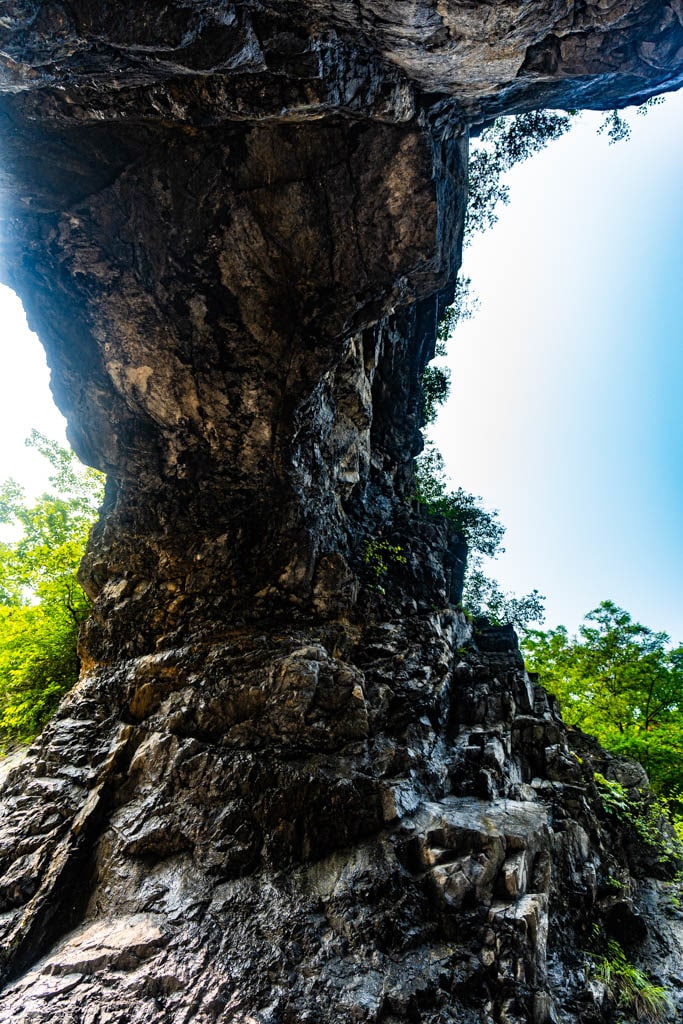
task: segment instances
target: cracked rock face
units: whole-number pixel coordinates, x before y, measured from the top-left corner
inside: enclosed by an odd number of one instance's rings
[[[109,473],[106,505],[81,573],[96,606],[81,641],[82,679],[6,786],[0,845],[3,989],[0,1019],[69,1022],[189,1021],[288,1024],[365,1021],[591,1023],[610,1019],[604,991],[585,972],[592,922],[602,923],[673,988],[681,950],[676,918],[661,911],[667,871],[603,814],[592,780],[593,767],[630,785],[624,768],[589,745],[575,754],[555,708],[525,675],[513,638],[502,630],[472,630],[453,609],[460,597],[465,544],[413,503],[412,459],[420,447],[421,374],[458,269],[466,195],[468,128],[494,116],[552,104],[612,108],[679,86],[683,72],[683,11],[677,2],[545,3],[224,3],[116,4],[8,2],[0,19],[0,271],[20,295],[49,355],[55,394],[80,455]],[[605,881],[616,873],[624,881],[618,900]]]

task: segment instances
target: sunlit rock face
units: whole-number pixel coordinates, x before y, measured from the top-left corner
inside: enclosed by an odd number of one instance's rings
[[[55,394],[80,455],[110,475],[105,514],[92,539],[82,576],[96,607],[82,639],[83,679],[6,787],[0,864],[5,988],[0,1019],[69,1022],[185,1021],[290,1024],[363,1021],[588,1022],[610,1019],[605,994],[586,974],[583,952],[601,921],[666,981],[681,962],[673,918],[650,924],[669,870],[601,811],[592,769],[631,782],[622,766],[591,747],[574,753],[553,705],[526,676],[512,635],[470,627],[458,612],[465,545],[413,502],[412,458],[420,448],[420,377],[459,265],[466,190],[468,128],[496,115],[547,105],[614,107],[680,85],[683,41],[681,5],[656,3],[207,3],[8,3],[0,20],[0,247],[3,279],[18,291],[49,355]],[[619,899],[606,882],[619,874]]]

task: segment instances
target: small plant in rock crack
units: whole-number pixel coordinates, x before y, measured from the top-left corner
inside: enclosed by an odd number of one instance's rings
[[[633,817],[633,804],[624,786],[615,780],[608,780],[600,772],[594,772],[594,778],[604,810],[619,820],[624,823],[632,823]]]
[[[407,558],[401,545],[393,545],[384,540],[369,540],[366,546],[363,560],[372,578],[371,588],[382,594],[386,593],[382,582],[386,579],[392,565],[407,564]]]
[[[649,1024],[655,1024],[666,1019],[671,1009],[671,1001],[666,989],[653,983],[645,973],[628,961],[622,947],[615,941],[609,941],[606,955],[590,954],[592,965],[591,976],[604,985],[608,999],[619,1009],[629,1015],[625,1020],[643,1021]]]

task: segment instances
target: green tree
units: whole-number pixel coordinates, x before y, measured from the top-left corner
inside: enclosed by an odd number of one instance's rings
[[[576,636],[570,636],[564,626],[548,631],[530,631],[523,640],[522,645],[529,669],[539,673],[543,685],[558,697],[565,721],[595,736],[607,749],[639,761],[647,770],[654,788],[668,796],[683,792],[683,647],[670,648],[668,635],[634,622],[629,614],[610,601],[605,601],[587,615]]]
[[[542,623],[545,616],[545,597],[536,588],[527,594],[519,595],[503,591],[497,580],[488,576],[479,562],[473,566],[468,567],[463,595],[463,604],[471,615],[483,617],[496,624],[512,625],[520,635],[524,635],[533,623]]]
[[[623,111],[615,109],[608,113],[597,130],[598,134],[606,133],[610,145],[627,140],[631,137],[632,128]],[[651,98],[636,108],[636,114],[642,116],[647,114],[652,107],[664,103],[665,99],[662,95]]]
[[[49,480],[54,490],[27,504],[22,488],[12,479],[0,486],[0,522],[14,538],[0,542],[0,734],[4,739],[25,740],[32,738],[54,711],[61,697],[76,682],[79,666],[76,650],[78,631],[89,610],[89,601],[75,578],[103,493],[103,475],[81,466],[73,454],[34,430],[27,443],[47,459],[54,470]]]
[[[487,576],[483,568],[483,559],[500,553],[504,528],[497,519],[497,512],[484,509],[481,499],[460,488],[448,490],[442,456],[429,440],[416,462],[416,497],[430,512],[444,516],[468,543],[468,562],[463,599],[464,608],[473,615],[484,615],[494,622],[511,623],[521,630],[543,619],[543,597],[535,590],[521,597],[503,592],[496,581]],[[552,111],[538,111],[513,117],[501,118],[483,129],[470,157],[465,240],[469,240],[474,232],[488,229],[496,222],[498,205],[509,201],[509,190],[502,180],[504,173],[542,149],[551,141],[563,135],[570,127],[570,116]],[[478,302],[472,297],[469,277],[457,281],[453,304],[447,308],[438,326],[435,357],[446,357],[446,345],[459,323],[473,315]],[[450,392],[450,370],[442,364],[426,366],[422,376],[423,420],[426,425],[433,423]]]
[[[503,181],[503,175],[517,164],[526,160],[569,131],[572,116],[555,111],[541,110],[515,116],[499,118],[483,129],[471,152],[469,166],[468,203],[465,227],[465,241],[470,240],[473,234],[491,228],[498,219],[497,209],[500,204],[507,205],[509,201],[509,188]]]
[[[525,161],[568,132],[574,120],[580,115],[578,111],[539,110],[519,115],[498,118],[491,124],[484,127],[473,143],[469,163],[468,204],[465,228],[465,242],[470,241],[474,233],[491,228],[498,219],[498,206],[509,204],[509,188],[503,179],[504,175],[516,165]],[[631,125],[624,111],[614,110],[607,113],[597,130],[598,134],[606,134],[610,144],[629,139],[631,135]],[[664,96],[651,98],[634,109],[637,115],[646,115],[652,107],[664,103]]]
[[[447,307],[442,318],[438,323],[434,357],[444,359],[447,354],[446,346],[457,325],[461,322],[471,319],[478,307],[478,300],[471,292],[471,279],[462,276],[456,282],[453,303]],[[451,373],[447,365],[431,363],[424,368],[422,379],[423,405],[423,421],[428,425],[435,421],[440,407],[448,398],[450,391]]]
[[[502,551],[501,544],[505,529],[498,519],[497,511],[486,510],[481,503],[482,499],[471,494],[460,488],[449,490],[442,455],[432,442],[428,440],[422,453],[416,460],[415,470],[417,499],[432,514],[444,516],[458,533],[467,541],[471,557],[478,555],[493,556]]]
[[[520,597],[502,591],[497,581],[485,574],[482,558],[494,556],[502,550],[500,543],[504,530],[493,513],[484,509],[479,499],[460,489],[448,491],[441,457],[429,442],[416,463],[417,496],[432,512],[446,516],[466,539],[470,548],[463,604],[474,615],[485,615],[495,622],[512,623],[520,630],[527,630],[533,622],[544,621],[544,597],[536,590]],[[509,203],[509,190],[503,176],[516,165],[526,160],[569,131],[576,113],[541,110],[510,117],[499,118],[482,129],[470,152],[467,208],[464,234],[466,244],[475,233],[492,227],[498,219],[498,207]],[[424,424],[430,425],[450,393],[450,370],[442,364],[426,366],[422,379]],[[447,343],[458,323],[472,315],[475,305],[470,298],[470,280],[466,278],[458,282],[454,304],[447,309],[438,329],[435,357],[445,357]],[[620,112],[614,111],[607,115],[598,132],[606,131],[611,143],[630,136],[630,126]],[[641,114],[663,99],[655,98],[638,108],[637,113]]]
[[[474,233],[490,228],[497,220],[497,206],[509,203],[509,190],[502,180],[504,174],[516,164],[527,159],[570,129],[570,116],[553,111],[535,111],[525,114],[497,119],[481,131],[479,139],[473,145],[469,161],[468,200],[465,224],[465,240],[469,241]],[[447,307],[438,325],[434,358],[446,357],[446,345],[459,323],[472,317],[478,306],[478,300],[472,295],[470,278],[462,277],[456,281],[453,303]],[[442,364],[429,365],[424,369],[422,378],[424,423],[429,425],[436,419],[438,408],[447,400],[450,390],[450,370]]]
[[[532,622],[542,622],[544,614],[544,597],[536,590],[521,597],[503,592],[497,582],[483,571],[484,558],[494,558],[504,550],[502,544],[505,528],[499,521],[497,511],[486,509],[482,503],[482,498],[473,495],[461,488],[449,489],[442,455],[431,441],[427,442],[415,465],[416,497],[431,514],[444,516],[457,533],[466,540],[468,547],[467,567],[463,597],[463,606],[470,615],[485,617],[496,624],[513,624],[519,631],[528,628]]]

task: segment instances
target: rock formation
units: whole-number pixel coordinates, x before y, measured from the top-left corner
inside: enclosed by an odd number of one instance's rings
[[[412,460],[420,446],[421,375],[458,270],[466,192],[468,129],[497,115],[548,106],[612,108],[679,86],[683,76],[683,9],[679,2],[523,3],[244,0],[155,3],[9,0],[0,19],[0,243],[2,278],[18,292],[49,355],[55,395],[79,455],[109,474],[104,515],[91,540],[82,578],[96,605],[81,641],[82,679],[6,787],[0,846],[4,989],[0,1019],[91,1024],[230,1021],[241,1024],[585,1022],[609,1019],[603,989],[586,975],[585,956],[593,922],[616,934],[669,985],[677,972],[675,918],[652,917],[666,885],[666,868],[604,812],[591,776],[595,767],[623,781],[626,768],[595,749],[573,750],[553,704],[526,675],[510,631],[471,627],[458,612],[465,546],[412,502]],[[621,879],[618,899],[606,884],[615,872]]]

